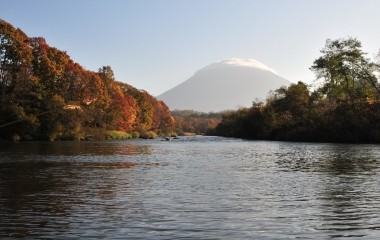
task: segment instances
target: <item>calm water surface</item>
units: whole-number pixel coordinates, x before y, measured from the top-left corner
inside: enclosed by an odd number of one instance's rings
[[[23,142],[15,144],[0,143],[0,238],[77,239],[89,238],[118,239],[321,239],[380,239],[380,145],[321,144],[251,141],[213,137],[185,137],[171,142],[156,140],[141,140],[94,142]]]

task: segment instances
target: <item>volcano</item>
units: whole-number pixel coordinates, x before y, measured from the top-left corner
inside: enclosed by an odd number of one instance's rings
[[[190,78],[184,82],[156,97],[165,102],[171,110],[193,110],[203,112],[217,112],[227,110],[235,110],[241,107],[250,107],[253,101],[264,101],[271,90],[275,90],[281,87],[290,85],[290,82],[277,74],[274,70],[262,63],[253,59],[231,59],[215,62],[199,70]]]

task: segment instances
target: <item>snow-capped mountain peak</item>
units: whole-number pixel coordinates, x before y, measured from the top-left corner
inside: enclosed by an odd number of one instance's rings
[[[226,66],[245,67],[254,68],[272,72],[273,73],[277,75],[279,74],[275,71],[275,70],[260,62],[254,59],[244,59],[236,58],[232,58],[230,59],[226,59],[218,61],[207,66],[199,70],[198,72],[203,71],[205,71],[213,69],[222,68]]]
[[[244,59],[234,59],[222,60],[211,64],[199,70],[190,78],[184,82],[158,96],[158,99],[162,100],[173,110],[193,110],[205,112],[235,109],[243,106],[250,107],[253,101],[264,101],[271,90],[275,90],[285,85],[289,85],[290,82],[278,75],[275,70],[256,60],[252,59],[242,60]]]

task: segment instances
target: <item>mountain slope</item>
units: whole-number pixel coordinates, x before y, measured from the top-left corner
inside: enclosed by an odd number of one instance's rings
[[[266,97],[270,90],[274,90],[284,85],[288,85],[291,83],[278,75],[274,70],[263,64],[253,59],[246,60],[236,59],[224,60],[209,65],[196,72],[194,76],[182,83],[158,96],[157,98],[164,101],[172,110],[176,109],[181,110],[190,109],[203,112],[218,111],[236,109],[242,106],[250,107],[253,100],[265,100]]]

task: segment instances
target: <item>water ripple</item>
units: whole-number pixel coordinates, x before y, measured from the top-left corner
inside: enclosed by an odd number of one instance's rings
[[[138,239],[280,239],[288,238],[313,239],[349,238],[356,239],[377,239],[380,234],[380,183],[378,155],[380,148],[376,145],[319,144],[255,141],[208,137],[189,137],[170,142],[137,140],[108,142],[76,142],[0,144],[0,238],[77,239],[87,238]]]

